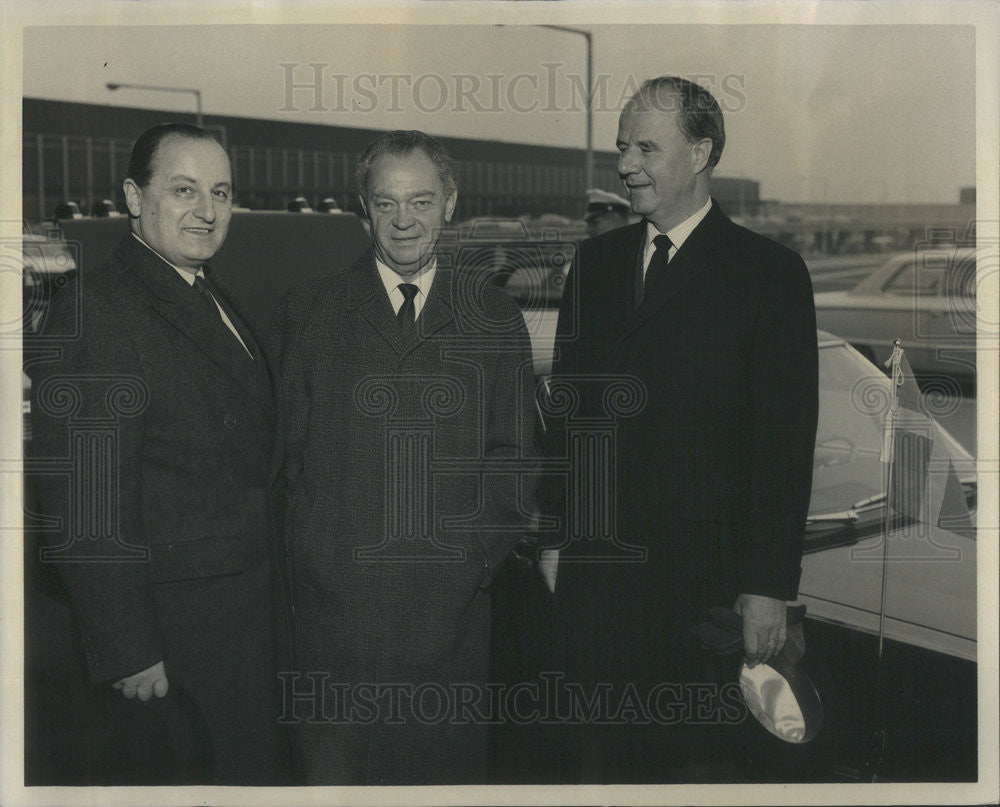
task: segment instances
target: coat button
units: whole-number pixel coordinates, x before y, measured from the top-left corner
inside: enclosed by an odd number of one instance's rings
[[[223,421],[224,426],[228,429],[232,429],[235,428],[237,422],[235,417],[231,414],[226,414]]]

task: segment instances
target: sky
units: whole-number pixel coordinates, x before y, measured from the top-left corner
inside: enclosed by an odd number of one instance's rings
[[[192,111],[193,94],[106,89],[107,82],[163,85],[201,89],[205,113],[374,128],[420,128],[434,134],[583,148],[587,121],[582,96],[586,66],[584,37],[535,25],[295,24],[285,25],[117,26],[28,27],[23,36],[23,94],[29,97]],[[975,184],[975,29],[967,25],[863,25],[581,24],[592,33],[595,83],[594,147],[613,151],[621,102],[643,78],[670,73],[693,78],[713,91],[726,113],[728,142],[716,174],[759,180],[763,198],[819,202],[957,202],[960,187]]]
[[[420,128],[434,134],[578,147],[585,145],[585,40],[583,36],[530,25],[345,25],[35,27],[24,30],[23,93],[30,97],[192,111],[193,94],[106,89],[107,82],[200,88],[206,113],[374,128]],[[759,180],[763,198],[820,202],[956,202],[960,187],[975,184],[974,29],[968,26],[748,25],[591,25],[595,83],[594,146],[613,150],[621,101],[643,78],[670,73],[697,79],[713,91],[726,113],[728,144],[716,174]]]

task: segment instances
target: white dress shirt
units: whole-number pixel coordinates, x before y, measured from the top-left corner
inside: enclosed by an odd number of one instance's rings
[[[400,284],[407,283],[417,286],[418,291],[414,298],[414,321],[419,317],[432,285],[436,269],[436,259],[432,259],[428,264],[412,276],[404,278],[388,266],[376,258],[376,266],[395,313],[398,314],[405,299],[402,292],[398,288]]]
[[[668,262],[674,257],[677,251],[695,228],[704,219],[711,207],[711,197],[705,205],[689,217],[665,233],[673,244],[668,255]],[[662,233],[651,222],[647,221],[646,243],[644,253],[644,273],[648,270],[649,264],[656,249],[654,238]]]

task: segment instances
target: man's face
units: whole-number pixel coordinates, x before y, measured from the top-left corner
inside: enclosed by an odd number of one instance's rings
[[[141,188],[129,178],[124,183],[126,202],[132,221],[132,229],[155,251],[173,265],[194,272],[215,255],[224,242],[231,219],[232,175],[228,156],[222,147],[214,141],[194,139],[171,134],[160,142],[153,159],[153,174],[147,185]]]
[[[457,197],[456,190],[446,191],[436,166],[420,148],[404,156],[382,155],[370,168],[368,198],[361,201],[369,218],[376,255],[379,259],[403,277],[413,276],[431,259],[434,245],[441,230],[451,219]]]
[[[663,233],[695,212],[690,208],[696,195],[696,178],[707,160],[705,140],[696,145],[688,141],[678,126],[678,114],[669,103],[659,108],[654,105],[638,105],[629,103],[621,113],[617,142],[619,153],[617,168],[621,180],[629,196],[633,211],[649,218]],[[709,140],[707,150],[712,149]]]

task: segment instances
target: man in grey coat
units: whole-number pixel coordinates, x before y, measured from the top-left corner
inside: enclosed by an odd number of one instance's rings
[[[358,160],[358,187],[371,227],[373,249],[352,266],[291,291],[276,315],[275,335],[280,347],[283,440],[289,485],[287,522],[294,589],[296,669],[285,681],[285,711],[296,721],[307,781],[312,784],[448,784],[483,781],[486,757],[491,578],[527,526],[534,461],[531,350],[523,318],[515,302],[483,276],[462,269],[459,252],[435,248],[458,200],[452,162],[440,143],[420,132],[390,132],[372,142]]]

